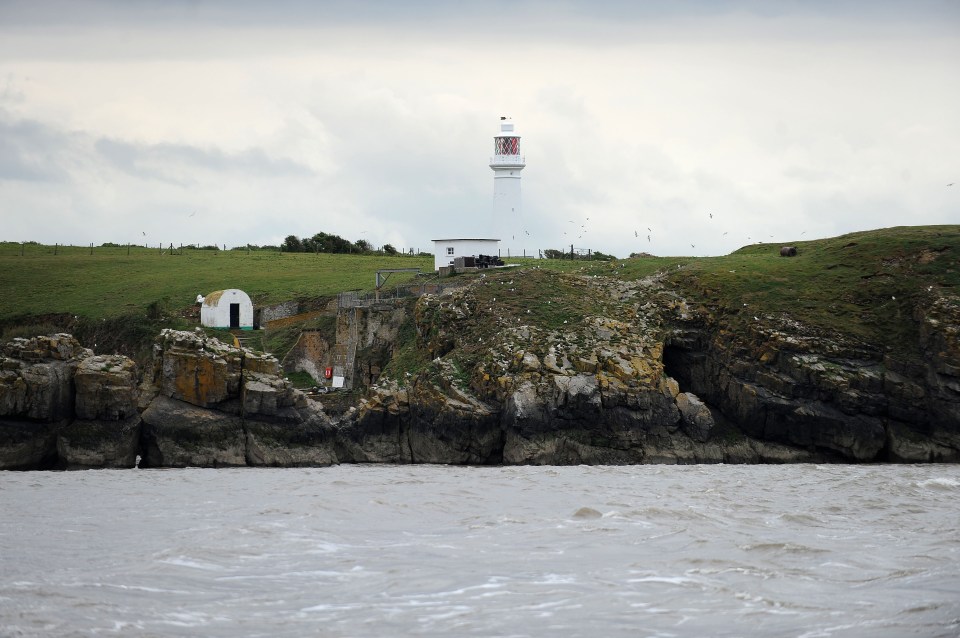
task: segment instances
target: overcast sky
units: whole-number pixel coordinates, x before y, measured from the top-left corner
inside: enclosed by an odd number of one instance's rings
[[[430,238],[491,236],[493,138],[501,115],[512,116],[521,132],[523,210],[505,244],[514,251],[575,246],[616,254],[719,255],[756,241],[787,242],[888,226],[960,223],[960,2],[663,1],[463,2],[371,0],[357,2],[158,0],[0,1],[0,240],[72,243],[277,244],[287,235],[310,236],[320,231],[402,248],[431,249]]]

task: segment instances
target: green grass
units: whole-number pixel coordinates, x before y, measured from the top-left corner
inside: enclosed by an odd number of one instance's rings
[[[285,374],[286,378],[290,380],[294,388],[303,389],[311,388],[317,385],[317,383],[309,373],[297,371],[299,372],[290,372]]]
[[[57,247],[37,245],[26,245],[21,256],[21,244],[3,243],[0,247],[0,320],[31,315],[38,316],[54,313],[69,313],[95,319],[142,313],[150,303],[158,302],[162,307],[175,309],[193,306],[197,295],[228,288],[238,288],[248,293],[256,304],[261,305],[301,298],[331,296],[345,290],[373,290],[377,269],[418,267],[429,273],[433,268],[432,257],[284,253],[261,251],[214,251],[185,249],[181,255],[161,254],[159,250],[140,247],[126,248],[93,248]],[[390,287],[410,279],[410,275],[398,273],[391,277]]]
[[[599,295],[588,294],[581,279],[549,274],[570,273],[636,280],[659,272],[665,284],[678,290],[687,300],[704,306],[723,327],[741,332],[757,318],[789,318],[813,332],[836,336],[881,351],[916,348],[918,324],[913,315],[935,296],[960,294],[960,225],[878,229],[822,240],[790,242],[800,253],[794,258],[779,257],[780,244],[755,244],[721,257],[648,257],[601,262],[511,258],[520,268],[461,275],[453,279],[485,281],[468,295],[474,308],[495,308],[498,316],[547,330],[573,325],[589,315],[619,316],[620,309]],[[48,325],[47,316],[56,313],[75,315],[92,342],[105,343],[115,333],[135,331],[126,341],[139,340],[161,325],[189,324],[180,310],[194,307],[196,295],[231,287],[243,289],[260,305],[300,298],[328,297],[350,289],[373,290],[376,269],[418,267],[429,273],[434,266],[430,257],[184,250],[182,255],[162,254],[156,249],[94,248],[51,247],[0,243],[0,322],[10,330],[30,324]],[[416,334],[411,322],[386,373],[396,377],[422,368],[424,354],[412,346]],[[479,336],[491,326],[477,324],[490,317],[472,316],[461,324],[464,333],[477,332],[473,350],[461,353],[466,357],[481,357]],[[299,332],[299,328],[269,336],[268,350],[283,354]],[[391,278],[389,288],[411,278],[399,273]]]
[[[387,364],[382,370],[381,377],[385,379],[390,378],[402,383],[408,374],[412,375],[422,370],[430,363],[425,351],[417,347],[417,332],[412,310],[407,314],[399,331],[396,348]]]
[[[762,315],[784,315],[822,332],[843,335],[856,341],[895,350],[901,345],[916,343],[916,322],[910,320],[916,307],[940,294],[958,294],[960,290],[960,226],[930,226],[926,227],[901,227],[854,233],[834,238],[788,244],[798,247],[798,257],[780,257],[779,250],[783,244],[758,244],[745,247],[727,256],[678,261],[682,267],[669,269],[668,279],[687,293],[692,299],[710,306],[734,328]]]

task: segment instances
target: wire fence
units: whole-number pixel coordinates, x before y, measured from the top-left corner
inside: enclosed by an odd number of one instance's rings
[[[425,253],[413,248],[393,251],[384,251],[381,247],[364,252],[344,253],[289,251],[277,246],[263,246],[251,245],[229,246],[225,244],[211,245],[188,244],[167,242],[157,243],[128,243],[122,244],[110,243],[81,245],[56,243],[51,245],[30,241],[22,242],[0,241],[0,256],[21,256],[81,254],[114,256],[151,255],[164,255],[179,256],[200,253],[216,253],[220,252],[256,254],[328,255],[337,254],[372,255],[396,257],[431,257],[432,253]]]
[[[338,294],[338,308],[368,307],[381,303],[391,303],[398,300],[414,298],[427,294],[438,294],[453,288],[460,287],[464,284],[460,282],[452,283],[445,283],[431,282],[427,283],[401,285],[389,290],[382,289],[375,292],[346,291]]]

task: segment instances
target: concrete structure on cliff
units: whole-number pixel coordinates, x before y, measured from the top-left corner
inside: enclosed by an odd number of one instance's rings
[[[236,289],[227,289],[210,293],[203,298],[201,308],[201,325],[216,328],[229,328],[252,329],[254,321],[253,305],[249,296],[243,291]]]
[[[481,255],[498,256],[499,239],[467,238],[457,238],[453,239],[432,239],[434,246],[435,270],[439,271],[441,267],[452,265],[458,257],[477,257]]]

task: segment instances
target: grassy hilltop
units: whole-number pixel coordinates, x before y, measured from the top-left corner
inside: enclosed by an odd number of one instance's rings
[[[0,321],[20,316],[68,313],[99,319],[144,312],[152,303],[172,309],[192,305],[197,295],[228,288],[239,288],[248,293],[256,304],[262,305],[302,298],[333,296],[344,290],[373,290],[376,270],[387,268],[420,268],[428,273],[433,267],[433,257],[408,256],[290,253],[262,250],[237,250],[223,251],[184,249],[173,254],[153,248],[127,247],[56,247],[37,245],[26,245],[21,256],[21,244],[0,244],[0,300]],[[391,278],[390,284],[411,276],[398,273]]]
[[[584,317],[608,317],[628,322],[638,321],[630,305],[637,303],[671,304],[678,298],[655,291],[671,291],[705,313],[718,329],[751,339],[755,328],[775,328],[806,339],[821,338],[876,359],[891,353],[903,360],[916,360],[921,310],[941,296],[960,306],[960,226],[930,227],[903,227],[854,233],[834,238],[801,242],[749,245],[721,258],[645,257],[604,262],[529,262],[530,268],[486,273],[483,284],[472,291],[469,303],[479,311],[458,326],[463,351],[457,354],[463,367],[482,359],[504,325],[528,326],[543,331],[573,332],[574,339],[588,338]],[[618,282],[638,280],[655,274],[662,287],[650,288],[650,298],[635,297],[618,303]],[[423,367],[430,358],[415,348],[411,336],[400,353],[404,359],[387,369],[393,377]],[[583,278],[551,275],[550,271],[560,268],[590,277],[597,285],[585,286]],[[796,246],[798,256],[780,257],[782,245]]]
[[[262,250],[219,251],[187,249],[171,252],[139,247],[60,247],[0,242],[0,339],[53,331],[69,331],[99,352],[117,352],[130,355],[145,351],[161,327],[188,328],[196,324],[196,295],[234,287],[247,292],[257,306],[297,299],[329,298],[344,290],[373,290],[377,269],[420,268],[426,273],[433,269],[433,257],[411,256],[286,253]],[[398,273],[390,277],[389,287],[410,279],[413,273]]]
[[[798,257],[788,258],[778,256],[780,244],[759,244],[745,247],[725,257],[696,260],[670,277],[689,296],[716,309],[734,326],[772,317],[787,317],[828,335],[837,335],[879,350],[897,350],[902,346],[913,347],[916,343],[916,324],[913,314],[920,302],[943,296],[960,296],[960,226],[900,227],[853,233],[834,238],[792,243],[798,250]]]
[[[960,225],[880,229],[819,240],[749,245],[723,257],[648,257],[601,262],[510,259],[527,266],[628,280],[660,273],[664,283],[692,301],[702,303],[732,328],[775,316],[787,316],[825,334],[839,335],[882,351],[914,338],[913,310],[924,296],[960,295]],[[302,298],[330,297],[343,290],[373,290],[376,269],[418,267],[429,273],[434,265],[431,257],[185,250],[178,256],[141,248],[95,248],[59,247],[28,245],[0,243],[0,332],[46,325],[57,314],[56,326],[63,326],[63,316],[77,316],[76,332],[134,332],[126,338],[151,338],[158,325],[183,322],[183,310],[194,306],[195,295],[232,287],[245,290],[258,305]],[[580,297],[580,289],[549,278],[517,276],[505,271],[496,275],[513,281],[514,294],[500,299],[497,311],[549,326],[574,319],[589,300]],[[780,245],[796,245],[799,256],[788,258],[778,256]],[[393,275],[390,286],[410,277]]]

